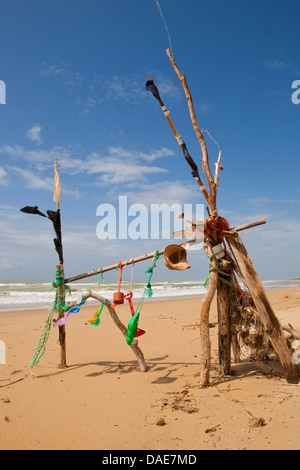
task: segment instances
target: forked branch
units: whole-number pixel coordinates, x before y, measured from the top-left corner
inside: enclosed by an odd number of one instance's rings
[[[202,153],[203,158],[202,159],[203,166],[209,186],[210,194],[210,207],[211,215],[217,216],[216,204],[217,188],[210,168],[207,148],[203,133],[200,129],[198,124],[194,107],[191,93],[189,89],[185,75],[181,72],[175,60],[171,50],[167,49],[167,54],[172,65],[181,83],[185,93],[192,123],[195,132],[201,147]]]

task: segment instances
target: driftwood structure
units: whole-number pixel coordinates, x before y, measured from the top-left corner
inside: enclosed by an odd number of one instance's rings
[[[204,248],[207,254],[210,266],[209,284],[207,292],[202,303],[200,315],[200,382],[202,386],[208,386],[210,379],[211,349],[209,333],[209,316],[212,300],[217,292],[218,323],[219,327],[219,362],[221,374],[231,374],[231,349],[232,327],[231,323],[232,301],[231,291],[236,285],[235,271],[248,289],[252,303],[251,307],[257,314],[263,329],[263,336],[267,337],[282,367],[283,373],[288,383],[299,383],[299,367],[291,362],[291,354],[283,328],[280,324],[270,304],[260,279],[249,255],[236,229],[229,229],[229,224],[225,219],[219,216],[217,208],[217,196],[219,181],[219,172],[222,155],[220,150],[214,173],[211,170],[207,148],[203,133],[198,124],[192,98],[185,75],[181,72],[175,60],[171,49],[167,49],[167,54],[184,90],[190,114],[191,121],[202,151],[202,164],[208,185],[207,189],[202,182],[196,164],[188,153],[186,147],[176,129],[152,79],[148,78],[148,88],[158,100],[176,138],[183,151],[185,158],[189,164],[208,205],[209,218],[205,220],[204,239]],[[219,260],[214,248],[220,249],[220,244],[224,244],[224,255]]]
[[[210,268],[206,294],[202,301],[200,313],[200,386],[210,385],[211,349],[209,327],[209,318],[212,301],[217,295],[217,301],[219,336],[218,346],[219,352],[219,375],[229,375],[231,371],[231,351],[237,361],[240,356],[240,349],[243,344],[249,345],[253,350],[263,354],[271,351],[275,353],[288,383],[299,383],[299,367],[291,361],[291,351],[284,329],[294,338],[299,339],[299,333],[295,331],[291,325],[281,326],[272,308],[250,257],[240,237],[238,232],[266,223],[265,218],[231,228],[227,220],[220,216],[217,209],[217,197],[222,155],[220,150],[213,172],[211,168],[206,143],[203,132],[198,125],[192,98],[185,75],[181,72],[174,58],[172,51],[168,49],[167,54],[184,90],[190,114],[191,122],[201,147],[203,172],[208,186],[203,183],[196,164],[188,152],[186,145],[177,131],[152,79],[148,77],[146,87],[158,101],[200,189],[207,203],[208,218],[202,221],[204,246]],[[60,184],[55,160],[55,185],[54,200],[57,204],[57,212],[48,211],[49,218],[53,221],[57,237],[54,241],[59,257],[60,263],[57,267],[54,285],[56,289],[56,298],[41,336],[37,350],[30,365],[36,365],[44,351],[52,323],[54,312],[58,313],[59,342],[61,350],[60,368],[66,367],[66,334],[64,321],[68,312],[74,307],[79,306],[89,298],[93,298],[107,308],[112,320],[126,339],[129,329],[120,320],[113,305],[98,293],[89,290],[83,294],[80,300],[66,304],[66,290],[69,283],[149,259],[154,258],[152,270],[159,255],[166,255],[164,249],[65,279],[63,262],[59,204]],[[136,357],[141,371],[146,372],[148,368],[141,350],[138,345],[137,338],[128,343]],[[26,206],[22,211],[46,216],[38,211],[37,206],[33,207]],[[236,278],[239,277],[248,290],[242,290]],[[180,245],[184,250],[189,243],[185,242]],[[192,224],[192,230],[197,228],[197,221]],[[199,241],[191,239],[191,245]]]

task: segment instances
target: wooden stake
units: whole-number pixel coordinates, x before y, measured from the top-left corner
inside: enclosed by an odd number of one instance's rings
[[[59,326],[59,333],[60,355],[60,362],[59,367],[64,369],[67,365],[66,364],[66,334],[65,325],[61,325],[63,326]],[[57,286],[57,296],[58,300],[64,304],[65,300],[65,287],[64,274],[62,277],[62,284]],[[64,311],[60,309],[58,313],[59,315],[58,319],[64,317]],[[64,271],[63,270],[63,265],[58,265],[57,264],[56,269]]]
[[[284,375],[288,383],[298,384],[299,378],[299,368],[291,362],[291,354],[283,330],[272,308],[266,295],[261,281],[242,241],[237,233],[233,235],[226,234],[226,239],[232,253],[241,271],[244,280],[248,288],[257,309],[260,319],[271,342],[278,359],[282,367]]]
[[[218,271],[210,271],[209,284],[207,292],[204,298],[201,306],[199,332],[200,330],[200,386],[205,387],[209,385],[210,377],[211,355],[211,345],[209,331],[209,317],[211,304],[215,294],[217,288],[218,282]],[[204,247],[205,250],[208,255],[213,255],[212,245],[206,236]],[[212,262],[217,268],[217,261],[213,256]]]
[[[217,307],[218,315],[219,335],[218,339],[219,349],[219,374],[222,376],[231,374],[231,328],[230,305],[230,291],[232,287],[226,283],[222,282],[219,275],[217,287]],[[232,273],[232,262],[226,259],[224,259],[219,261],[219,269],[227,273]],[[230,276],[226,276],[226,280],[230,280]]]

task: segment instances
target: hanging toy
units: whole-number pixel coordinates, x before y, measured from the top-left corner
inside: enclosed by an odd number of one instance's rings
[[[129,322],[128,325],[127,330],[127,334],[126,341],[128,345],[132,345],[131,344],[137,333],[138,328],[138,324],[140,313],[141,312],[136,312]]]
[[[70,314],[79,312],[81,307],[85,302],[85,300],[81,300],[80,303],[69,310],[64,317],[60,318],[55,324],[56,326],[60,326],[65,325],[65,324],[69,319]]]
[[[92,326],[98,326],[100,323],[100,316],[103,309],[105,303],[107,303],[108,302],[104,301],[99,308],[92,318],[89,320],[88,321],[91,325]]]
[[[151,267],[147,269],[146,274],[149,274],[148,282],[141,298],[136,311],[133,315],[128,324],[126,341],[129,346],[132,342],[138,331],[138,323],[140,314],[144,301],[145,297],[152,297],[153,293],[151,283],[152,278],[154,269],[156,267],[156,263],[160,255],[158,250],[157,250],[154,257],[153,262]],[[133,308],[131,312],[134,312]]]
[[[124,296],[123,292],[121,292],[122,274],[122,270],[123,268],[121,260],[118,264],[118,268],[120,269],[119,282],[119,287],[118,291],[113,294],[113,304],[110,306],[114,309],[116,305],[123,304],[124,302]]]
[[[135,314],[134,308],[132,302],[133,293],[130,291],[124,296],[127,301],[128,299],[128,301],[130,308],[132,316],[133,318]],[[146,333],[145,331],[139,328],[138,327],[134,336],[134,337],[138,337],[141,336]]]

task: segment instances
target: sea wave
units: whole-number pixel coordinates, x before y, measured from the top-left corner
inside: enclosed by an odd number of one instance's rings
[[[45,308],[50,308],[53,303],[55,296],[55,290],[49,282],[2,282],[0,285],[0,311]],[[192,297],[205,295],[206,291],[203,281],[186,281],[182,282],[176,281],[157,281],[152,283],[153,295],[151,301],[173,298]],[[118,288],[118,282],[78,282],[71,285],[71,292],[66,295],[66,301],[73,301],[79,299],[81,295],[85,290],[90,289],[97,291],[107,298],[112,300],[113,294]],[[291,281],[287,280],[268,280],[263,282],[265,289],[272,289],[288,287],[300,285],[300,280]],[[145,289],[145,282],[136,282],[132,284],[133,301],[138,301],[142,296]],[[130,282],[122,282],[122,290],[126,293],[130,287]],[[98,303],[89,298],[90,305]],[[146,298],[146,301],[150,299]]]

